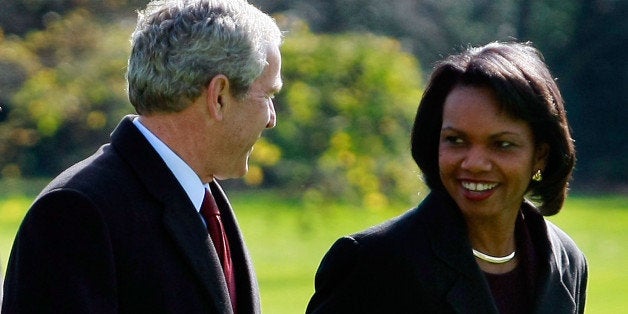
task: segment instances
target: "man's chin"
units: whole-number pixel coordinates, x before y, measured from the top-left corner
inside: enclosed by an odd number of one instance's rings
[[[248,173],[248,162],[245,167],[238,171],[237,172],[220,174],[215,175],[214,178],[218,179],[219,180],[236,179],[240,178],[244,176]]]

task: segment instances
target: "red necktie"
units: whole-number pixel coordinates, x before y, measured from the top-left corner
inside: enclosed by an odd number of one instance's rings
[[[206,222],[209,233],[221,262],[227,285],[234,313],[236,313],[236,286],[234,273],[228,240],[222,222],[218,207],[213,197],[209,191],[205,188],[205,194],[200,212]]]

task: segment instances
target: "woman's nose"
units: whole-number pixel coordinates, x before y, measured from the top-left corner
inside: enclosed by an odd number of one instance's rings
[[[491,170],[491,165],[490,159],[487,154],[482,148],[478,147],[471,147],[467,152],[462,162],[461,167],[466,170],[473,172],[487,171]]]

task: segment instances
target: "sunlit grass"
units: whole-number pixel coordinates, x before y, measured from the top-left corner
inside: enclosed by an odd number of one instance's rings
[[[573,238],[586,255],[589,263],[589,279],[587,305],[587,312],[594,313],[622,313],[628,306],[628,272],[624,269],[628,263],[628,197],[611,196],[605,197],[576,197],[569,198],[563,211],[556,216],[550,218]]]
[[[405,208],[396,211],[384,210],[363,209],[348,205],[323,205],[301,204],[295,201],[286,203],[267,193],[255,193],[233,194],[231,199],[238,216],[255,264],[262,295],[263,311],[269,313],[303,313],[313,291],[314,275],[322,257],[337,238],[360,230],[378,223],[398,214]]]
[[[12,243],[19,224],[23,218],[25,211],[29,206],[32,200],[31,198],[24,196],[15,196],[11,197],[5,198],[0,197],[0,259],[3,272],[6,268]]]
[[[362,209],[350,204],[304,204],[294,198],[284,197],[269,191],[229,193],[254,261],[261,290],[263,312],[276,314],[289,313],[303,313],[313,289],[314,274],[323,255],[338,237],[358,231],[397,215],[414,204],[401,205],[385,210]],[[618,313],[628,307],[628,284],[628,273],[623,269],[628,259],[628,197],[615,196],[603,197],[569,197],[563,212],[550,219],[571,235],[587,256],[590,266],[587,313]],[[0,256],[4,268],[8,258],[11,244],[20,221],[32,200],[32,196],[15,195],[0,195]]]

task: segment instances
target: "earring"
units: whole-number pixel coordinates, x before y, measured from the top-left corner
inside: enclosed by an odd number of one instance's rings
[[[538,182],[542,181],[542,179],[543,179],[541,170],[540,169],[536,171],[532,177],[532,180]]]

